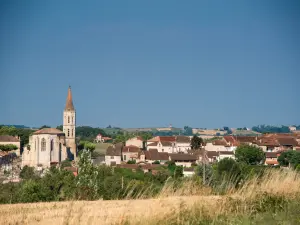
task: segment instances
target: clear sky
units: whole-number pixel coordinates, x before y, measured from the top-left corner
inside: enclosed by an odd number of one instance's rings
[[[300,74],[300,1],[253,0],[219,1],[208,0],[182,1],[171,0],[131,1],[81,1],[53,0],[45,1],[17,0],[0,2],[0,85],[1,91],[0,124],[23,124],[29,126],[39,126],[45,124],[53,126],[62,124],[62,115],[66,99],[68,85],[72,86],[74,104],[77,112],[77,125],[135,127],[173,126],[180,127],[187,125],[194,127],[218,127],[225,126],[236,127],[251,126],[261,124],[300,124],[300,102],[299,98]]]

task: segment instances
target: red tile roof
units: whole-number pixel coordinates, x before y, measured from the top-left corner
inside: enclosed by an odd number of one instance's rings
[[[20,141],[17,137],[13,136],[5,135],[0,135],[0,142],[20,142]]]
[[[148,160],[168,160],[169,158],[169,154],[164,152],[158,152],[158,150],[156,149],[150,149],[147,151],[145,151],[145,159]]]
[[[138,152],[141,150],[137,147],[132,145],[128,146],[123,147],[122,151],[125,152]]]
[[[55,128],[44,128],[42,129],[41,129],[33,133],[34,134],[64,134],[64,132]]]

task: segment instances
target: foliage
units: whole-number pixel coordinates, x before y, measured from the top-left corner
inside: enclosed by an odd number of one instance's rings
[[[78,146],[78,150],[80,151],[84,149],[89,151],[92,152],[95,150],[96,146],[94,143],[87,141],[83,141],[83,140],[79,142]]]
[[[51,128],[51,127],[47,125],[44,125],[39,128],[40,129],[47,128]]]
[[[129,160],[128,159],[127,164],[136,164],[136,160]]]
[[[62,161],[60,165],[60,168],[71,167],[72,166],[71,161],[72,160],[67,159],[63,161]]]
[[[290,133],[290,130],[288,126],[281,126],[281,127],[266,125],[258,125],[260,126],[256,126],[252,127],[252,130],[260,133]]]
[[[184,126],[184,133],[183,134],[187,136],[192,136],[193,135],[192,128],[188,126]]]
[[[176,179],[177,178],[183,177],[183,167],[181,166],[176,166],[175,162],[171,161],[170,161],[166,163],[167,165],[167,167],[172,177]]]
[[[4,151],[8,151],[17,150],[18,148],[16,145],[12,144],[5,144],[7,145],[0,144],[0,150]]]
[[[87,126],[78,126],[80,127],[76,127],[76,136],[80,138],[80,140],[84,140],[88,141],[93,142],[97,135],[100,134],[104,136],[109,136],[103,130],[99,128],[95,128]]]
[[[280,155],[277,160],[278,160],[278,161],[281,167],[282,166],[289,166],[290,163],[293,156],[294,152],[293,150],[288,150],[290,151],[282,152]]]
[[[278,161],[281,166],[287,166],[291,165],[294,169],[295,168],[299,165],[300,165],[300,152],[292,150],[291,150],[281,153],[279,157],[278,156]]]
[[[235,157],[238,163],[239,162],[243,162],[250,165],[256,165],[262,163],[265,157],[264,153],[262,149],[258,147],[245,144],[241,144],[243,145],[238,146],[235,151]]]
[[[160,161],[157,160],[152,163],[153,164],[160,164]]]
[[[191,149],[196,150],[201,148],[203,143],[203,139],[202,138],[195,135],[194,135],[192,139],[191,140]]]
[[[239,168],[238,164],[234,159],[230,158],[225,158],[221,160],[220,160],[217,165],[217,171],[218,175],[223,176],[221,175],[228,174],[236,176],[240,174],[241,172],[240,168]]]
[[[91,152],[85,149],[80,153],[78,165],[79,166],[77,180],[76,184],[78,189],[78,190],[77,194],[79,199],[87,199],[91,200],[96,199],[97,195],[98,188],[96,178],[97,180],[97,172],[94,167],[92,163],[91,156]]]
[[[23,167],[21,171],[19,176],[21,176],[19,177],[25,180],[32,179],[36,179],[38,177],[35,171],[34,167],[30,167],[26,165],[26,166]]]

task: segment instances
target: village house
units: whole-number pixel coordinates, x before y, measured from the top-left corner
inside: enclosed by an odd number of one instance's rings
[[[222,139],[216,140],[210,143],[206,143],[204,148],[205,148],[206,151],[231,151],[231,152],[235,151],[235,150],[239,144],[237,140],[232,136],[224,136]]]
[[[153,138],[148,140],[147,143],[147,150],[152,149],[157,149],[159,153],[160,152],[163,152],[172,153],[176,152],[175,147],[175,143],[176,139],[175,136],[157,136]]]
[[[190,167],[194,164],[196,164],[196,163],[199,158],[197,156],[188,154],[178,153],[172,153],[174,154],[169,154],[169,161],[174,161],[177,166]]]
[[[129,145],[131,146],[127,146],[123,147],[122,152],[122,159],[125,163],[126,162],[130,160],[137,160],[135,161],[139,160],[139,154],[141,150],[137,146]]]
[[[140,158],[140,162],[143,162],[152,163],[156,161],[160,162],[160,164],[163,164],[169,160],[169,154],[165,152],[158,152],[158,150],[156,149],[150,149],[147,151],[145,151],[141,153]]]
[[[16,136],[2,135],[0,135],[0,145],[6,145],[10,144],[14,145],[19,149],[15,150],[9,152],[15,152],[17,156],[20,156],[21,152],[20,151],[20,137]]]
[[[145,148],[144,147],[144,141],[141,137],[137,136],[137,137],[132,138],[126,141],[126,146],[135,146],[141,149]]]
[[[103,136],[104,135],[98,134],[95,139],[94,142],[98,143],[101,142],[102,143],[112,140],[112,138]]]
[[[117,143],[117,144],[110,146],[107,149],[105,157],[105,164],[108,166],[115,166],[119,164],[121,164],[122,160],[122,152],[123,144],[121,143]]]
[[[176,152],[180,152],[187,153],[187,151],[191,149],[191,138],[187,136],[176,136],[175,141],[175,146]]]
[[[277,165],[279,164],[277,160],[277,159],[280,154],[281,153],[273,152],[266,152],[265,155],[266,156],[265,161],[265,165]]]
[[[159,151],[157,152],[177,153],[181,152],[182,153],[187,153],[188,149],[189,151],[191,147],[191,138],[187,136],[157,136],[147,141],[147,149],[156,149]]]

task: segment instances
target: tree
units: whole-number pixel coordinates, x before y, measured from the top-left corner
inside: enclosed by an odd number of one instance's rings
[[[285,167],[290,165],[292,157],[293,157],[294,151],[292,150],[288,150],[290,151],[282,152],[280,155],[277,160],[278,160],[278,161],[280,165],[281,166],[285,166]]]
[[[260,148],[255,146],[251,146],[246,144],[241,144],[243,145],[238,146],[236,150],[235,151],[235,157],[238,162],[242,162],[251,165],[256,165],[262,163],[265,157],[263,150]]]
[[[234,159],[230,158],[225,158],[221,160],[220,160],[217,165],[217,172],[219,176],[225,175],[223,174],[229,175],[229,177],[233,177],[231,176],[237,177],[241,172],[240,168],[239,168],[238,164]]]
[[[97,198],[98,187],[97,182],[97,177],[98,173],[97,169],[93,166],[91,158],[91,152],[85,149],[84,149],[80,155],[79,158],[78,167],[78,176],[76,177],[77,181],[76,185],[77,185],[78,190],[79,189],[77,194],[79,199],[84,199],[93,200]]]
[[[184,126],[184,135],[190,136],[193,135],[192,128],[188,126]]]
[[[78,145],[78,150],[80,151],[84,149],[89,150],[87,151],[93,152],[95,150],[96,146],[94,143],[87,141],[80,141]]]
[[[26,165],[26,166],[23,167],[21,171],[19,176],[21,176],[19,177],[26,180],[31,179],[35,179],[39,176],[36,175],[34,167],[30,167]]]
[[[8,144],[6,145],[0,145],[0,150],[4,151],[8,151],[17,150],[18,148],[16,145],[12,144]]]
[[[47,128],[51,128],[51,127],[47,125],[44,125],[39,128],[40,129]]]
[[[202,138],[195,135],[194,135],[192,139],[191,140],[191,148],[192,150],[196,150],[201,148],[203,143],[203,139]]]

